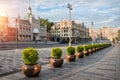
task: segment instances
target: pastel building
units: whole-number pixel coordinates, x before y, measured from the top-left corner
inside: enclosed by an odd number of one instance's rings
[[[16,20],[16,26],[18,29],[18,41],[37,41],[35,40],[39,41],[47,39],[46,38],[46,28],[45,27],[41,27],[40,25],[39,16],[38,19],[35,19],[34,15],[32,14],[32,10],[30,6],[29,5],[27,15],[23,18],[25,19],[21,19],[19,15],[18,14],[18,18]]]
[[[58,22],[53,25],[50,31],[51,40],[54,41],[58,41],[63,40],[64,42],[68,42],[69,40],[70,35],[72,39],[72,41],[78,41],[78,42],[87,40],[89,36],[89,29],[85,27],[84,23],[80,24],[75,23],[75,21],[68,22],[70,21],[68,20],[65,20]],[[73,31],[70,31],[70,24],[72,26],[71,30]]]
[[[0,42],[15,42],[17,40],[17,36],[16,32],[17,34],[17,29],[13,27],[10,25],[9,26],[9,22],[10,24],[8,16],[0,16]]]

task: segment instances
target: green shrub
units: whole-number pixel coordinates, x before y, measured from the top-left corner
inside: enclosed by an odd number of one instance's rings
[[[86,45],[83,46],[83,51],[86,51],[90,48]]]
[[[39,59],[37,50],[33,48],[25,48],[22,52],[22,56],[24,63],[29,65],[33,64],[37,64],[38,63],[38,59]]]
[[[91,45],[93,46],[91,47],[96,48],[96,45],[94,44]]]
[[[61,58],[62,54],[62,50],[59,48],[53,48],[51,54],[52,57],[57,58]]]
[[[78,47],[77,45],[76,51],[79,53],[83,51],[83,46],[79,45]]]
[[[67,48],[67,53],[65,54],[70,55],[74,55],[75,53],[75,48],[71,46],[70,46],[68,47]]]
[[[93,49],[93,46],[92,45],[88,45],[89,49],[88,47],[89,50]]]

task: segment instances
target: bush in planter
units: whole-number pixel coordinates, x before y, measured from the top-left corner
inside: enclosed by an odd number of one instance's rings
[[[71,46],[70,46],[68,47],[67,48],[67,55],[74,55],[75,53],[75,48]]]
[[[22,66],[22,70],[26,77],[33,77],[38,76],[40,71],[41,71],[41,65],[38,64],[38,61],[39,59],[37,50],[33,48],[27,48],[23,50],[22,53],[22,58],[25,64]]]
[[[84,55],[88,56],[89,54],[88,49],[90,48],[86,45],[83,46],[83,51]]]
[[[80,45],[76,47],[76,58],[83,58],[84,54],[83,53],[83,46]]]
[[[53,48],[51,54],[52,57],[57,58],[61,58],[62,54],[62,50],[59,48]]]
[[[95,44],[90,45],[92,46],[92,51],[95,52],[96,52],[96,48]]]
[[[62,54],[62,50],[61,49],[56,47],[57,48],[53,48],[51,54],[50,63],[52,67],[61,67],[63,63],[63,59],[61,59]]]
[[[76,50],[79,54],[80,53],[83,51],[83,46],[79,46],[81,45],[77,46]]]
[[[92,48],[93,50],[93,46],[92,45],[88,45],[88,51],[91,55],[93,53]]]
[[[75,54],[74,56],[75,52],[75,48],[73,46],[69,46],[68,48],[67,46],[66,55],[66,61],[71,62],[75,61]]]
[[[27,48],[22,51],[22,56],[24,63],[28,65],[33,64],[37,64],[38,63],[38,59],[39,59],[37,50],[33,48]]]

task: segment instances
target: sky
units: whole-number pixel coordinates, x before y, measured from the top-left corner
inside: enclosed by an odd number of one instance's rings
[[[120,27],[120,0],[0,0],[0,15],[5,15],[5,14],[9,16],[10,17],[17,17],[18,13],[19,14],[21,18],[25,18],[24,17],[27,13],[28,6],[30,5],[32,9],[32,12],[36,18],[39,17],[48,19],[49,21],[56,22],[60,22],[60,21],[69,19],[69,12],[67,6],[68,3],[72,5],[71,16],[72,20],[73,20],[78,23],[80,23],[84,22],[84,23],[87,27],[91,27],[91,22],[95,23],[94,24],[93,27],[97,29],[97,28],[106,27]]]

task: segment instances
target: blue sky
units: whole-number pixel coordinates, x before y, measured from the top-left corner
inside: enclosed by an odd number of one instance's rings
[[[73,9],[72,12],[72,20],[74,20],[78,23],[84,22],[87,27],[91,27],[91,23],[92,21],[94,22],[94,26],[95,28],[106,27],[120,27],[120,0],[0,0],[0,12],[2,11],[8,13],[9,16],[12,17],[16,17],[18,14],[19,13],[22,19],[27,13],[27,9],[29,5],[29,3],[32,8],[32,11],[35,16],[38,17],[38,16],[42,18],[47,18],[51,21],[55,22],[59,22],[59,21],[68,19],[69,18],[67,6],[67,3],[69,3],[71,4]]]

